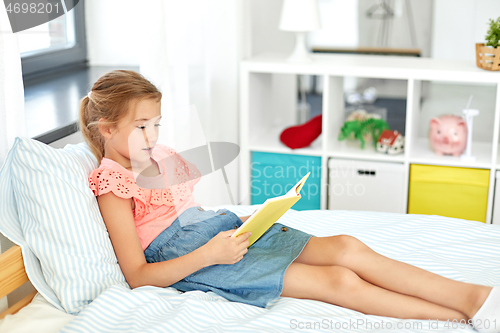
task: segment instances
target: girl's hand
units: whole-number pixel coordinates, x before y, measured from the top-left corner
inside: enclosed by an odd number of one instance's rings
[[[202,247],[203,250],[206,254],[209,265],[220,264],[233,264],[241,260],[248,251],[250,232],[247,232],[235,238],[231,238],[231,236],[236,230],[229,230],[227,231],[220,232]]]

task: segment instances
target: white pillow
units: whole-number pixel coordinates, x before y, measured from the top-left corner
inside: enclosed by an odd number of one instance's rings
[[[75,315],[107,288],[116,284],[128,286],[119,266],[96,200],[88,185],[87,177],[92,170],[97,167],[97,163],[86,143],[68,145],[63,149],[55,149],[37,141],[26,138],[17,138],[0,172],[0,231],[13,242],[21,246],[27,274],[35,288],[53,305]]]

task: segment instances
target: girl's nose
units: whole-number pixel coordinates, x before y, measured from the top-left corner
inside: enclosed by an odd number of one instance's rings
[[[143,128],[143,130],[144,140],[147,142],[148,146],[154,146],[158,138],[158,129],[155,125],[153,128],[149,127]]]
[[[149,130],[147,134],[148,138],[150,142],[156,143],[156,142],[158,138],[159,132],[159,128],[156,126],[152,126]]]

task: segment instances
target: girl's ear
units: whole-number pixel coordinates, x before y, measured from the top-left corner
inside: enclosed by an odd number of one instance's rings
[[[106,139],[110,139],[113,133],[113,129],[112,125],[108,123],[108,121],[104,118],[100,118],[98,122],[98,127],[99,131]]]

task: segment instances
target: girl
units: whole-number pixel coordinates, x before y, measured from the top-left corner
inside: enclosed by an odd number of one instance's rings
[[[318,238],[277,223],[247,250],[249,233],[235,238],[229,237],[249,216],[239,217],[228,210],[204,211],[193,199],[192,191],[199,178],[199,170],[168,147],[156,144],[160,117],[160,91],[140,74],[130,71],[113,71],[101,77],[94,85],[90,93],[82,99],[80,109],[80,126],[87,143],[101,165],[89,175],[89,185],[95,194],[121,269],[131,288],[147,285],[162,287],[172,286],[182,291],[197,290],[212,291],[230,300],[264,307],[273,299],[280,296],[318,300],[345,307],[367,314],[410,319],[430,319],[466,321],[482,332],[500,332],[500,287],[490,287],[454,281],[401,262],[380,255],[355,238],[346,235]]]

